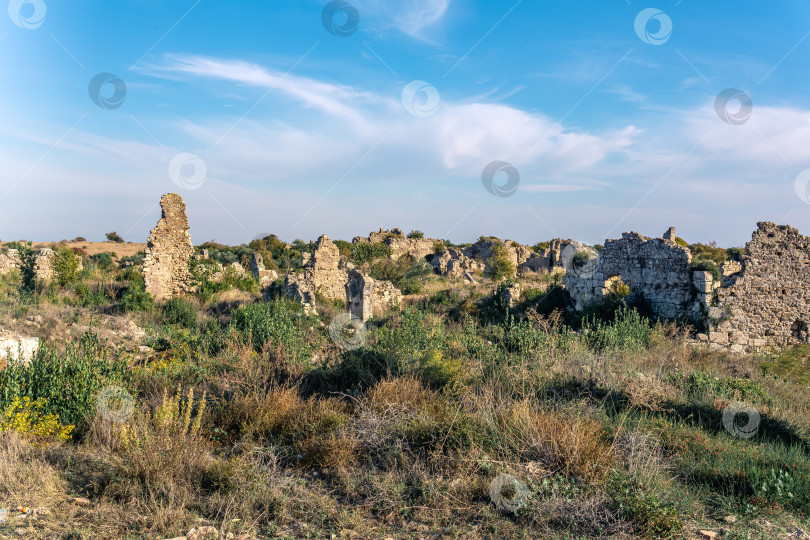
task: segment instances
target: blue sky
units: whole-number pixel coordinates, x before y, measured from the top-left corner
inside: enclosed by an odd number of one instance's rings
[[[380,228],[422,229],[429,236],[469,242],[484,234],[530,243],[562,236],[596,244],[630,230],[657,237],[672,224],[685,239],[742,246],[761,219],[790,224],[810,234],[810,199],[801,172],[810,168],[809,3],[800,0],[778,2],[669,0],[652,4],[629,0],[487,2],[450,0],[352,1],[335,11],[334,24],[348,27],[348,36],[334,35],[322,22],[326,1],[133,0],[128,2],[12,0],[6,17],[0,9],[0,239],[57,240],[81,235],[93,240],[114,229],[130,241],[144,241],[159,217],[158,200],[163,193],[180,192],[188,206],[193,241],[248,242],[259,234],[274,233],[285,239],[313,239],[323,233],[346,239]],[[510,164],[519,174],[519,186],[511,196],[494,196],[482,183],[482,170],[494,160]],[[99,73],[109,73],[127,86],[119,107],[104,107],[116,89],[109,79],[92,100],[89,85]],[[715,98],[727,88],[739,89],[753,104],[749,112],[733,99],[718,111]],[[638,15],[650,7],[656,16],[636,31]],[[412,81],[424,91],[402,95]],[[661,20],[671,22],[671,34],[662,35]],[[494,177],[496,187],[507,181],[505,172]]]

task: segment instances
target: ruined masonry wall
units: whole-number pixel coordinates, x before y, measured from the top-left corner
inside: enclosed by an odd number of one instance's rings
[[[768,344],[782,344],[808,341],[808,325],[810,321],[810,237],[801,235],[794,227],[778,226],[771,222],[759,222],[751,241],[747,243],[741,271],[724,279],[723,287],[717,289],[717,309],[713,309],[720,322],[711,325],[709,338],[712,342],[751,347],[756,347]]]
[[[191,276],[189,268],[189,261],[194,251],[188,231],[188,223],[185,204],[181,196],[172,192],[161,197],[162,216],[148,238],[143,267],[145,290],[157,300],[162,301],[185,294],[191,290]]]
[[[659,238],[648,239],[635,232],[623,233],[621,239],[607,240],[599,254],[595,264],[582,271],[566,271],[565,281],[568,291],[578,308],[582,308],[587,301],[604,296],[611,281],[618,276],[630,289],[631,293],[641,292],[650,304],[654,313],[662,318],[675,318],[695,314],[696,307],[689,270],[691,254],[688,248],[677,245],[674,240]]]

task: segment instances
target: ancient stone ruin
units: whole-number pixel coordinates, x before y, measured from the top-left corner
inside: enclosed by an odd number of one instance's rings
[[[42,248],[35,253],[34,266],[34,272],[38,283],[44,285],[50,282],[54,277],[54,271],[53,264],[56,253],[52,248]],[[0,253],[0,276],[22,268],[23,262],[17,249],[8,249],[6,253]],[[75,256],[78,260],[77,270],[81,271],[83,267],[80,255],[76,254]]]
[[[635,232],[624,233],[621,239],[607,240],[595,259],[579,263],[571,255],[566,262],[565,285],[577,309],[581,309],[588,301],[602,297],[620,282],[628,286],[631,294],[636,293],[642,294],[649,303],[654,313],[662,318],[677,318],[694,314],[695,308],[690,271],[691,254],[689,249],[678,245],[674,240],[674,231],[670,230],[672,238],[646,238]]]
[[[727,345],[734,350],[748,350],[772,344],[778,345],[808,341],[808,324],[810,320],[810,237],[802,235],[794,228],[789,226],[778,226],[771,222],[761,222],[748,243],[739,268],[732,266],[723,271],[737,271],[724,277],[722,284],[716,288],[717,304],[709,310],[708,341],[722,345]]]
[[[295,271],[287,273],[282,291],[285,295],[302,303],[307,313],[315,313],[316,294],[326,300],[346,301],[353,317],[366,321],[372,314],[379,313],[388,308],[400,305],[402,294],[390,282],[373,279],[354,270],[347,274],[349,265],[341,257],[338,248],[326,235],[322,235],[316,242],[312,255],[304,258],[303,272]]]
[[[352,319],[366,321],[374,315],[379,314],[389,307],[401,305],[403,294],[391,283],[383,280],[375,280],[354,269],[349,271],[346,287],[346,293],[349,310]]]
[[[322,235],[317,241],[312,255],[304,259],[303,272],[291,272],[286,275],[283,290],[284,294],[302,303],[307,311],[314,310],[316,292],[325,299],[332,300],[344,300],[346,296],[345,287],[347,279],[346,271],[342,267],[341,260],[338,248],[326,235]]]
[[[254,252],[251,257],[251,261],[250,265],[253,276],[258,280],[261,287],[267,287],[279,277],[275,270],[266,269],[264,263],[262,255],[258,252]]]
[[[157,300],[162,301],[188,293],[191,289],[191,274],[189,268],[189,261],[194,251],[188,231],[189,228],[184,200],[178,194],[170,193],[161,197],[162,216],[148,238],[143,265],[143,270],[145,290]]]
[[[634,232],[623,234],[621,239],[607,240],[596,258],[580,266],[566,262],[566,287],[577,308],[582,309],[586,302],[602,297],[619,281],[646,299],[656,316],[672,319],[689,319],[706,332],[697,334],[698,341],[708,342],[713,348],[727,348],[734,352],[754,351],[766,346],[809,342],[808,322],[810,318],[810,237],[801,235],[795,228],[762,221],[748,243],[742,261],[728,260],[721,265],[722,280],[716,280],[710,271],[691,269],[691,251],[675,243],[675,230],[671,228],[660,238],[646,238]]]
[[[16,249],[10,249],[4,253],[0,253],[0,275],[5,275],[19,268],[23,264]]]

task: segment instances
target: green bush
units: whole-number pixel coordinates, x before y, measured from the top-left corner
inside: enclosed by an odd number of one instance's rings
[[[303,316],[301,305],[287,300],[279,299],[274,301],[260,302],[242,307],[233,314],[231,329],[237,332],[242,342],[251,344],[256,351],[260,351],[267,345],[272,348],[281,349],[286,358],[296,363],[302,363],[310,359],[316,345],[309,337],[307,330],[309,324]]]
[[[77,281],[78,277],[78,269],[80,262],[79,257],[71,249],[64,247],[57,247],[53,259],[53,269],[56,279],[60,286],[65,287]]]
[[[112,267],[114,263],[113,254],[109,252],[95,254],[89,257],[89,260],[98,268],[102,270],[108,270]]]
[[[130,286],[123,294],[121,300],[121,307],[124,312],[141,311],[151,311],[155,306],[155,302],[151,295],[139,287],[137,286]]]
[[[144,252],[138,252],[133,255],[125,257],[122,257],[119,261],[120,266],[124,267],[125,266],[130,265],[130,267],[136,266],[138,267],[142,266],[144,259]]]
[[[372,278],[389,281],[405,294],[418,294],[422,288],[422,284],[427,277],[433,275],[433,267],[423,259],[415,260],[408,256],[404,256],[394,261],[387,259],[382,259],[374,261],[369,268],[369,274]]]
[[[177,324],[186,328],[193,328],[197,326],[198,314],[194,305],[182,298],[173,298],[164,303],[161,307],[164,320],[170,324]]]
[[[391,248],[386,244],[379,242],[371,243],[365,242],[363,243],[353,244],[351,260],[356,264],[361,264],[374,261],[379,259],[391,257]]]
[[[718,378],[699,370],[687,376],[680,374],[671,376],[672,383],[684,390],[689,399],[703,398],[709,396],[728,400],[750,402],[760,402],[771,405],[772,399],[760,383],[748,379],[728,377]]]
[[[64,353],[59,352],[57,346],[52,344],[42,344],[28,364],[18,360],[9,360],[7,367],[0,372],[0,410],[8,407],[15,398],[45,399],[46,403],[43,413],[57,415],[62,424],[83,425],[86,420],[94,416],[97,393],[106,385],[121,384],[127,373],[126,362],[117,357],[108,358],[107,349],[100,344],[97,335],[87,331],[79,340],[68,342]]]
[[[693,260],[693,261],[690,265],[689,271],[690,277],[694,271],[707,271],[711,273],[715,281],[722,281],[723,275],[717,263],[712,260],[706,259]]]
[[[407,234],[407,238],[415,239],[419,239],[424,238],[424,233],[420,230],[412,230]]]
[[[497,281],[513,277],[516,271],[515,266],[508,257],[506,249],[502,244],[497,243],[493,245],[492,254],[487,260],[487,264],[489,268],[489,276],[492,280]]]
[[[652,332],[652,327],[649,320],[641,316],[637,310],[622,306],[617,310],[613,321],[609,323],[599,320],[593,320],[586,318],[582,326],[586,341],[591,348],[598,351],[609,350],[631,350],[640,351],[648,346]]]
[[[101,306],[107,302],[107,297],[103,289],[103,288],[96,286],[95,288],[90,286],[87,282],[81,280],[72,285],[72,290],[76,296],[79,305],[85,307]]]
[[[692,254],[693,260],[708,260],[714,262],[716,265],[720,265],[728,259],[728,251],[724,248],[719,247],[712,241],[709,245],[698,243],[690,245],[689,247]]]
[[[20,287],[23,292],[31,293],[35,293],[37,287],[36,270],[36,254],[32,247],[31,241],[25,245],[18,245],[18,254],[21,260],[20,275],[21,273],[21,283]]]

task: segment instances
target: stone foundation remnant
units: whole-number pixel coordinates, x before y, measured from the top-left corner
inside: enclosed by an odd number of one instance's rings
[[[35,254],[34,270],[38,283],[46,284],[54,278],[53,262],[56,252],[50,248],[42,248]],[[10,249],[5,253],[0,253],[0,275],[8,274],[11,271],[20,269],[23,263],[17,249]],[[77,254],[74,255],[78,260],[77,271],[81,271],[83,267],[81,256]]]
[[[161,198],[162,216],[148,238],[143,267],[145,290],[157,300],[162,301],[191,292],[191,276],[189,268],[189,261],[195,251],[188,232],[189,228],[185,204],[180,195],[170,192]]]

